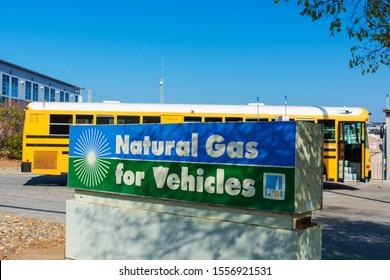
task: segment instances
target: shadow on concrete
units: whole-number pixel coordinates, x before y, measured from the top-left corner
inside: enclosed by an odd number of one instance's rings
[[[322,233],[323,238],[322,241],[322,259],[327,260],[390,260],[390,225],[366,221],[353,221],[345,219],[336,219],[332,218],[318,217],[314,221],[321,224],[323,232]]]
[[[332,182],[323,182],[323,189],[330,190],[358,190],[358,188],[351,186],[346,183]]]
[[[33,177],[24,184],[26,186],[59,186],[64,187],[62,186],[67,186],[67,176],[57,176],[47,175],[43,175],[41,176]]]
[[[60,214],[64,215],[67,213],[64,211],[51,210],[28,207],[25,207],[9,205],[0,205],[1,208],[11,209],[24,210],[31,212],[32,211],[36,212],[47,213]]]

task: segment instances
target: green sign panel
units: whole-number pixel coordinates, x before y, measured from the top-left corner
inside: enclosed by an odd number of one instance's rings
[[[287,212],[294,212],[295,148],[295,123],[220,123],[212,124],[142,125],[114,126],[71,126],[68,186],[73,188],[132,195],[226,206]]]

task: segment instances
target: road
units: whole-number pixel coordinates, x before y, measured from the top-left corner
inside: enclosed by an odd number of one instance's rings
[[[322,225],[322,258],[330,260],[390,260],[390,182],[376,181],[372,181],[369,183],[363,183],[349,182],[344,184],[334,183],[324,183],[323,199],[324,205],[322,210],[313,213],[313,221]]]
[[[343,259],[354,260],[390,260],[390,182],[373,181],[368,183],[349,182],[345,184],[333,183],[325,183],[323,194],[324,208],[313,213],[313,221],[322,225],[322,232],[323,236],[322,243],[322,259],[335,260]],[[74,198],[74,190],[66,188],[66,177],[28,175],[19,173],[17,174],[0,174],[0,211],[20,215],[65,223],[66,200]]]
[[[65,218],[66,200],[74,198],[74,190],[66,188],[67,182],[66,177],[52,176],[42,176],[23,174],[0,174],[0,212],[12,213],[26,217],[37,217],[49,221],[53,221],[65,223]]]

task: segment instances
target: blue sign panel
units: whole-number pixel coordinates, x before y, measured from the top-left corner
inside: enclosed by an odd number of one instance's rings
[[[71,133],[69,157],[75,157],[84,156],[92,162],[96,158],[158,161],[204,163],[268,166],[289,167],[295,167],[295,140],[296,124],[292,122],[243,123],[203,123],[132,125],[98,126],[91,127],[85,126],[71,126]]]

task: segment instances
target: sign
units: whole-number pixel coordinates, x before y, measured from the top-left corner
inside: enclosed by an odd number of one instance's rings
[[[235,207],[290,212],[294,212],[294,198],[296,123],[292,122],[282,123],[278,122],[250,123],[199,123],[98,126],[72,126],[70,132],[70,140],[68,186],[73,188],[166,199]]]

